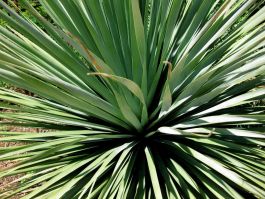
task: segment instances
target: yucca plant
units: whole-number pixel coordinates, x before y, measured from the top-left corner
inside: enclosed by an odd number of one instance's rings
[[[8,198],[21,192],[27,193],[24,199],[73,199],[94,198],[105,199],[154,198],[158,199],[219,198],[265,198],[265,106],[254,104],[265,97],[265,30],[265,9],[263,1],[249,0],[58,0],[38,0],[49,15],[48,19],[35,10],[27,0],[20,0],[18,4],[30,13],[38,25],[19,13],[21,8],[13,4],[12,8],[1,1],[0,17],[5,23],[0,28],[0,76],[2,81],[34,93],[34,95],[26,95],[3,88],[0,89],[1,122],[2,127],[17,126],[44,129],[39,133],[1,131],[1,142],[24,142],[22,146],[0,148],[0,161],[12,160],[17,161],[15,165],[0,172],[0,177],[11,176],[21,174],[14,189],[4,191],[0,198]]]

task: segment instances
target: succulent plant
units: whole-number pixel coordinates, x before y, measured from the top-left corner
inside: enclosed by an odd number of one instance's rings
[[[22,146],[0,148],[0,161],[13,160],[17,162],[14,166],[0,171],[0,177],[24,174],[17,180],[18,186],[3,192],[0,198],[9,198],[17,193],[26,192],[25,199],[73,199],[94,198],[105,199],[154,198],[158,199],[219,198],[261,198],[265,196],[265,106],[252,104],[265,97],[265,22],[265,8],[262,1],[250,0],[61,0],[52,1],[38,0],[51,19],[44,18],[27,0],[20,0],[19,5],[33,16],[29,18],[20,14],[20,7],[11,7],[0,0],[0,18],[6,22],[0,27],[0,77],[2,81],[34,93],[34,95],[27,95],[4,88],[0,89],[0,108],[6,110],[0,114],[2,126],[17,126],[44,129],[38,133],[4,131],[0,132],[0,142],[24,142]]]

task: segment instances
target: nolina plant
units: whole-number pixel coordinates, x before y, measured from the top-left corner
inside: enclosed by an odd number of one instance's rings
[[[27,0],[20,0],[19,3],[38,21],[37,25],[22,15],[15,5],[11,8],[1,1],[0,18],[5,21],[5,25],[0,27],[0,74],[1,80],[35,94],[31,96],[0,88],[1,109],[8,110],[1,113],[2,125],[49,129],[41,133],[13,132],[1,132],[1,142],[24,142],[22,146],[1,148],[0,161],[15,160],[15,165],[0,172],[0,177],[22,174],[13,190],[8,189],[2,193],[1,198],[8,198],[20,192],[26,193],[25,199],[63,199],[104,198],[108,199],[151,198],[161,199],[216,198],[261,198],[265,196],[265,132],[265,110],[263,105],[252,105],[265,96],[264,82],[265,78],[265,7],[261,5],[262,1],[250,0],[229,0],[225,1],[205,0],[39,0],[50,17],[48,21],[33,8]]]

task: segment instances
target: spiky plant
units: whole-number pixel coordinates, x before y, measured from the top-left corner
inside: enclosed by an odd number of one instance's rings
[[[265,9],[263,1],[249,0],[80,0],[39,0],[50,17],[48,20],[38,13],[27,0],[20,0],[20,4],[38,21],[37,25],[18,13],[21,11],[15,5],[11,8],[1,1],[0,17],[7,23],[0,27],[0,74],[1,80],[34,93],[34,95],[26,95],[5,89],[0,89],[1,108],[5,110],[1,114],[2,126],[20,126],[34,128],[49,129],[39,133],[17,132],[1,132],[1,142],[24,142],[22,146],[1,148],[0,161],[15,160],[15,165],[0,172],[0,177],[22,174],[14,190],[6,190],[0,197],[7,198],[21,192],[27,192],[25,199],[76,199],[91,198],[108,199],[151,198],[162,199],[214,198],[235,199],[256,197],[261,198],[265,196],[265,106],[252,106],[257,101],[264,98],[265,90],[262,86],[265,80]]]

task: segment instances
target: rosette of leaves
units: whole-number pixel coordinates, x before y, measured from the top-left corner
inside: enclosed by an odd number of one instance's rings
[[[261,1],[251,0],[228,0],[224,1],[208,0],[62,0],[51,1],[39,0],[49,17],[49,21],[39,13],[25,0],[20,0],[18,5],[27,10],[40,25],[34,23],[25,16],[19,14],[20,10],[15,5],[12,9],[1,1],[0,18],[5,21],[5,25],[0,27],[0,76],[2,81],[34,93],[29,96],[5,89],[0,89],[1,109],[2,126],[19,126],[46,129],[48,131],[39,133],[17,132],[1,132],[1,142],[24,142],[22,146],[1,148],[0,161],[15,160],[15,165],[0,172],[0,177],[23,174],[17,181],[19,185],[2,193],[1,198],[8,198],[20,192],[27,193],[24,199],[65,198],[73,199],[94,198],[120,199],[137,198],[177,198],[261,198],[265,196],[265,166],[264,162],[265,130],[265,110],[263,105],[252,106],[265,96],[264,82],[265,78],[265,8]]]

